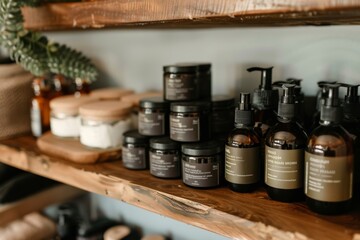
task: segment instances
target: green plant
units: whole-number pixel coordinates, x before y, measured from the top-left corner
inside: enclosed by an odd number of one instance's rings
[[[23,25],[24,19],[20,8],[26,6],[35,7],[44,2],[51,2],[48,0],[1,0],[0,5],[0,44],[7,49],[12,59],[36,76],[42,76],[51,73],[55,73],[62,74],[68,77],[75,78],[79,77],[91,81],[95,80],[98,74],[97,70],[90,60],[81,53],[61,44],[51,42],[44,36],[39,33],[24,29]]]

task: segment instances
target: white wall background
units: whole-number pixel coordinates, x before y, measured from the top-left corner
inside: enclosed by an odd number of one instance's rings
[[[120,86],[134,89],[138,91],[162,88],[162,66],[168,64],[187,61],[207,61],[213,63],[213,93],[237,94],[241,91],[251,91],[259,85],[259,74],[245,72],[247,67],[258,65],[265,66],[274,66],[274,80],[278,80],[293,77],[304,79],[303,86],[304,92],[309,95],[315,95],[317,89],[316,82],[320,80],[335,80],[352,83],[360,83],[360,26],[327,27],[258,28],[207,29],[203,30],[118,30],[85,31],[50,33],[48,35],[51,39],[67,44],[82,51],[92,58],[103,74],[97,83],[98,86]],[[114,217],[122,217],[125,221],[143,226],[144,232],[157,232],[170,235],[176,240],[198,239],[217,240],[226,239],[216,235],[158,215],[153,214],[126,204],[94,195],[93,200],[105,213]]]

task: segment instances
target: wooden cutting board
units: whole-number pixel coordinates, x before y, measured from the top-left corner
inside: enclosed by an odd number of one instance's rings
[[[121,148],[104,149],[99,149],[89,148],[81,144],[78,139],[65,138],[61,138],[53,135],[51,132],[47,132],[37,140],[37,145],[41,151],[51,156],[57,157],[81,164],[88,164],[102,162],[106,161],[117,160],[121,158]]]

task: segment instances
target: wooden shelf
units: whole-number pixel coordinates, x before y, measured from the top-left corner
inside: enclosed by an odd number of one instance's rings
[[[135,0],[131,1],[125,0],[94,0],[69,3],[51,3],[35,8],[24,7],[25,27],[29,29],[44,30],[77,29],[116,27],[129,27],[133,28],[146,27],[166,28],[211,27],[252,26],[278,26],[311,25],[354,24],[360,24],[360,2],[352,0],[335,1],[331,0],[301,0],[297,1],[283,0],[275,1],[271,0],[259,1],[229,0],[225,1],[221,0],[208,1],[204,0],[195,1],[191,0]]]
[[[274,235],[278,239],[328,239],[345,240],[360,236],[355,234],[360,232],[360,211],[359,207],[348,214],[337,216],[323,216],[312,213],[303,203],[287,204],[270,200],[264,191],[260,190],[254,193],[248,194],[235,193],[224,187],[206,190],[200,190],[187,187],[179,180],[163,180],[151,176],[148,171],[133,171],[123,168],[120,161],[90,165],[81,165],[54,158],[40,153],[36,145],[35,139],[30,136],[0,141],[0,161],[18,168],[92,192],[108,196],[168,217],[235,239],[273,239]]]

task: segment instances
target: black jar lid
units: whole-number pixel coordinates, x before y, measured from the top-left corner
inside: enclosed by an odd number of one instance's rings
[[[165,66],[163,68],[164,73],[196,73],[198,70],[198,66],[190,63],[180,63],[182,64],[177,64]]]
[[[140,107],[145,108],[155,108],[168,109],[170,104],[166,101],[162,98],[164,97],[156,96],[158,97],[152,97],[144,98],[140,100]]]
[[[211,69],[211,63],[207,62],[183,62],[179,63],[176,64],[180,64],[183,65],[183,64],[196,66],[198,71],[198,72],[202,73],[206,73],[210,71]]]
[[[179,143],[172,140],[168,137],[160,137],[156,138],[151,138],[150,141],[150,147],[154,149],[163,150],[176,150],[180,149],[180,145]]]
[[[212,108],[215,109],[215,108],[217,109],[221,108],[234,107],[235,105],[235,101],[234,97],[232,97],[228,95],[213,95],[212,98]]]
[[[128,143],[135,144],[137,143],[142,144],[147,144],[149,140],[150,139],[146,136],[142,136],[144,135],[139,134],[138,130],[132,130],[125,132],[123,135],[123,139],[124,143]]]
[[[197,112],[205,110],[210,110],[211,106],[211,104],[210,102],[202,101],[198,101],[196,102],[175,102],[171,103],[170,108],[172,112],[189,113]]]
[[[213,140],[209,141],[203,142],[188,144],[183,144],[182,147],[182,153],[187,155],[194,156],[207,156],[214,155],[220,153],[224,151],[224,144],[220,141]]]

